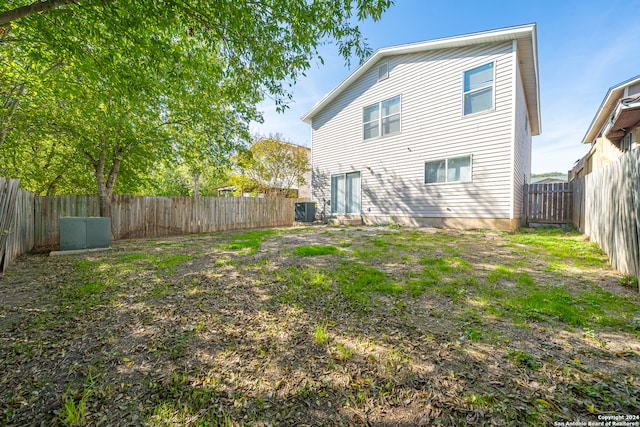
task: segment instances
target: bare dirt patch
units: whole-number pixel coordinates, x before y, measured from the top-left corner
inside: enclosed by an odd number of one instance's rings
[[[475,231],[440,231],[421,229],[313,227],[309,228],[253,231],[116,242],[110,252],[64,257],[22,256],[0,282],[0,425],[379,425],[547,425],[557,421],[597,421],[599,414],[640,414],[640,300],[636,290],[620,286],[620,275],[608,267],[604,255],[578,235],[543,231],[514,234]],[[293,255],[295,248],[312,245],[326,247],[330,255],[309,256]]]

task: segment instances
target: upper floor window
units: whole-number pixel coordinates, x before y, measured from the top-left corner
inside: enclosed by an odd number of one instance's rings
[[[401,126],[401,100],[399,94],[398,96],[364,107],[363,112],[363,138],[368,139],[400,132]]]
[[[464,72],[464,90],[463,94],[464,102],[464,115],[472,114],[494,109],[494,62],[486,64]]]

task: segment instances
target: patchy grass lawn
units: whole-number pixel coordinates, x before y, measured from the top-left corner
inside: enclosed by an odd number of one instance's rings
[[[483,231],[442,231],[415,229],[315,227],[197,235],[174,238],[115,242],[112,251],[60,258],[37,254],[22,257],[0,281],[0,425],[191,425],[195,426],[340,425],[412,426],[417,425],[553,425],[554,421],[598,421],[598,414],[640,414],[640,299],[635,288],[622,286],[634,282],[611,270],[602,251],[579,235],[558,230],[525,231],[512,234]]]

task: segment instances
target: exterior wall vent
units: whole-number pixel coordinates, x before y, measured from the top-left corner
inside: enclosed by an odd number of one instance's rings
[[[389,74],[388,63],[384,63],[378,67],[378,81],[380,81],[385,80],[389,78]]]

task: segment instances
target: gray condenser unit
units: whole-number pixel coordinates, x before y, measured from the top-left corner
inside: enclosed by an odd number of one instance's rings
[[[314,222],[316,214],[316,204],[312,202],[295,202],[295,222]]]
[[[60,251],[70,250],[74,250],[104,248],[109,248],[111,243],[111,218],[107,217],[60,217]]]

